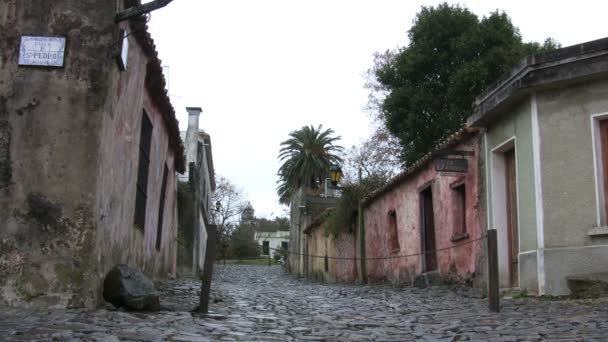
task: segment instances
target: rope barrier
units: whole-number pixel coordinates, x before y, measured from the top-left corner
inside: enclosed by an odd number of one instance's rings
[[[458,244],[448,247],[425,251],[425,252],[402,255],[398,254],[389,256],[381,257],[362,258],[358,257],[339,257],[323,255],[306,254],[302,253],[294,252],[287,250],[283,248],[278,248],[268,247],[269,250],[279,251],[282,253],[286,253],[290,255],[294,255],[313,258],[326,258],[334,260],[340,260],[367,261],[395,259],[412,257],[425,255],[428,254],[440,252],[452,249],[471,244],[473,243],[487,238],[487,235],[483,235],[478,238],[474,239]],[[258,241],[254,240],[234,239],[240,241]]]
[[[481,237],[462,243],[452,246],[438,249],[430,250],[421,253],[417,253],[402,255],[394,255],[383,257],[360,258],[358,257],[334,257],[322,255],[304,254],[295,252],[287,251],[287,254],[315,258],[326,258],[336,260],[353,260],[357,261],[364,260],[364,261],[371,260],[384,260],[420,256],[428,254],[440,252],[452,249],[466,245],[485,239],[488,235],[482,235]],[[285,249],[269,248],[275,250],[281,250],[285,251]]]

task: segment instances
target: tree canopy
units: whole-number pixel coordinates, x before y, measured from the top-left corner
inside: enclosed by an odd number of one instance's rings
[[[296,190],[301,187],[313,189],[319,188],[323,183],[324,179],[329,175],[329,169],[331,165],[342,161],[338,154],[343,151],[342,147],[335,144],[342,138],[334,135],[334,131],[330,129],[323,130],[322,125],[320,125],[316,128],[311,125],[291,132],[288,139],[284,141],[280,144],[279,158],[282,163],[278,171],[279,180],[277,190],[280,203],[289,205],[291,194]]]
[[[417,160],[430,150],[444,136],[460,128],[465,120],[472,112],[474,99],[484,89],[512,67],[526,55],[552,49],[560,45],[549,37],[542,45],[538,43],[524,43],[519,32],[506,13],[496,11],[480,19],[465,7],[444,3],[434,7],[422,7],[408,33],[409,45],[400,49],[376,55],[374,66],[370,71],[371,78],[368,82],[371,106],[377,109],[378,117],[399,141],[402,147],[402,160],[407,164]]]

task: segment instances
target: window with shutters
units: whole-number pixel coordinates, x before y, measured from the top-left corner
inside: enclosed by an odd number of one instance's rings
[[[140,135],[138,171],[136,187],[136,197],[134,223],[136,227],[142,230],[145,230],[146,207],[147,199],[148,180],[151,142],[153,126],[146,112],[143,110]]]
[[[167,186],[168,168],[166,164],[164,166],[163,176],[161,186],[161,191],[159,204],[159,208],[157,228],[156,243],[156,247],[157,251],[160,251],[161,247],[162,230],[164,214],[165,200],[166,188]]]

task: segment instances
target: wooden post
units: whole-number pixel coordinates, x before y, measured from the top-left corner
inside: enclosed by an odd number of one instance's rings
[[[492,312],[499,312],[500,308],[499,297],[499,285],[498,262],[497,239],[497,232],[494,228],[487,231],[487,241],[488,263],[488,276],[489,274],[488,286],[489,310]]]
[[[361,282],[366,285],[368,281],[367,277],[366,264],[366,252],[365,233],[364,222],[363,203],[361,199],[358,204],[358,223],[360,250],[360,258]],[[358,176],[359,184],[363,183],[362,182],[362,169],[363,168],[359,167],[358,172]]]
[[[213,269],[216,255],[217,235],[217,229],[216,225],[207,225],[207,235],[206,249],[202,279],[200,301],[198,311],[202,313],[208,313],[208,307],[210,296],[210,292]]]
[[[358,223],[360,250],[360,259],[361,281],[363,284],[367,284],[368,278],[367,280],[366,261],[366,246],[365,237],[364,218],[362,201],[359,201],[358,210]]]

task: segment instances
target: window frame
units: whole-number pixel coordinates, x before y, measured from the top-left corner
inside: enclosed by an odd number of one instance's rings
[[[469,237],[467,226],[467,192],[466,181],[464,178],[450,184],[452,200],[452,234],[451,241],[454,242],[465,239]]]
[[[389,238],[389,249],[391,254],[395,254],[400,252],[401,248],[399,240],[399,236],[397,218],[396,209],[390,209],[387,214],[387,222]]]

